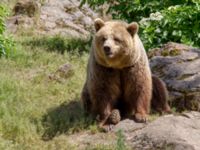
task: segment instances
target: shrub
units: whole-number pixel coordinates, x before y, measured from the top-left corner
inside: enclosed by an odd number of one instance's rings
[[[142,39],[146,48],[150,48],[159,46],[164,43],[168,41],[182,42],[183,43],[199,47],[200,39],[200,1],[198,0],[154,0],[150,1],[146,0],[119,0],[115,1],[111,0],[105,1],[107,0],[82,0],[82,4],[87,3],[94,8],[98,8],[95,6],[99,6],[107,3],[109,7],[108,13],[112,13],[114,19],[120,19],[125,20],[129,22],[135,21],[139,22],[140,26],[140,36]]]
[[[195,6],[189,5],[190,6],[180,5],[175,5],[177,6],[172,6],[168,8],[156,13],[152,13],[149,18],[142,19],[140,22],[140,26],[142,30],[142,39],[144,43],[147,48],[158,46],[169,41],[177,42],[199,47],[200,39],[200,9],[198,5],[193,5]]]
[[[5,8],[5,6],[4,8],[1,4],[0,6],[0,57],[2,56],[6,56],[6,57],[10,55],[11,53],[11,51],[14,47],[14,43],[11,38],[11,37],[5,35],[4,33],[6,28],[5,25],[5,19],[8,14]]]

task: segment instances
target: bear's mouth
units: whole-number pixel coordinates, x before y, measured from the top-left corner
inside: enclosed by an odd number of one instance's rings
[[[114,54],[113,53],[105,55],[109,58],[113,58],[114,56]]]
[[[113,56],[115,55],[111,52],[105,52],[106,57],[111,58],[115,57]]]

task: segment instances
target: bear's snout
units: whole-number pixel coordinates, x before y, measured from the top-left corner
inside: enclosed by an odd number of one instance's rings
[[[109,46],[104,46],[104,51],[107,56],[112,54],[111,49]]]

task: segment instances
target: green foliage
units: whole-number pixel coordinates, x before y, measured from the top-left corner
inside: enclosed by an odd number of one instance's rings
[[[6,28],[5,25],[5,18],[8,14],[5,7],[1,5],[0,6],[0,57],[4,55],[5,56],[9,56],[11,54],[11,50],[12,50],[14,46],[14,42],[12,41],[11,37],[5,35],[4,33]]]
[[[199,47],[200,39],[200,0],[154,0],[150,1],[146,0],[119,0],[115,1],[111,0],[105,1],[107,0],[83,0],[81,4],[87,3],[94,8],[98,8],[95,6],[100,6],[106,3],[109,5],[108,13],[112,13],[114,19],[120,19],[125,20],[129,22],[135,21],[139,22],[140,26],[140,36],[146,48],[150,48],[158,46],[168,41],[180,42],[191,45]]]
[[[5,22],[4,18],[7,16],[6,9],[2,6],[0,4],[0,34],[2,34],[5,30]]]
[[[150,18],[141,20],[140,23],[142,30],[142,39],[147,48],[155,46],[160,45],[169,41],[178,42],[178,43],[182,43],[199,47],[200,39],[200,9],[198,5],[191,5],[187,6],[181,5],[175,5],[177,6],[172,6],[167,9],[162,10],[161,13],[156,12],[158,13],[151,14]]]

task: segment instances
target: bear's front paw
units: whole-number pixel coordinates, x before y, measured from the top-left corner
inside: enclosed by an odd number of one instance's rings
[[[148,119],[148,118],[147,114],[137,113],[135,115],[135,121],[141,123],[146,123]]]

